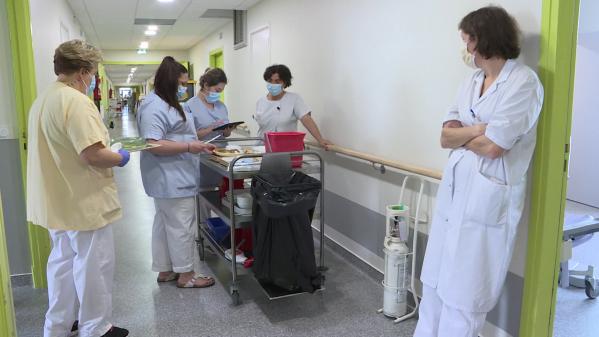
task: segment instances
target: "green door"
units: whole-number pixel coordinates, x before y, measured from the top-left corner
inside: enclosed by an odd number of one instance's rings
[[[209,55],[209,66],[212,68],[219,68],[224,70],[224,57],[222,48],[212,50]],[[220,100],[224,103],[225,95],[224,97],[224,92],[225,91],[221,92]]]

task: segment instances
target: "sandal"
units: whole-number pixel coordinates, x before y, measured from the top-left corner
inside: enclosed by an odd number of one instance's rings
[[[170,274],[166,277],[162,278],[158,277],[157,280],[157,282],[161,283],[164,282],[169,282],[177,280],[179,277],[179,273],[172,272],[171,274]]]
[[[177,282],[177,287],[182,288],[204,288],[209,287],[215,284],[215,279],[209,276],[195,275],[195,276],[191,278],[188,282],[184,284]],[[195,282],[199,280],[204,282],[197,284]]]

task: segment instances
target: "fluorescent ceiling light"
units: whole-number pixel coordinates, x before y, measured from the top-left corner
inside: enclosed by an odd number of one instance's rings
[[[158,30],[158,26],[156,25],[149,25],[147,28],[147,29],[152,31],[156,31]]]
[[[147,49],[138,49],[137,53],[140,54],[145,54],[147,53]]]
[[[173,1],[175,0],[158,0],[158,2],[165,3],[175,2]]]
[[[157,31],[153,30],[147,30],[143,33],[147,36],[155,36],[157,33]]]
[[[147,49],[149,46],[149,42],[147,41],[142,41],[139,46],[140,49]]]

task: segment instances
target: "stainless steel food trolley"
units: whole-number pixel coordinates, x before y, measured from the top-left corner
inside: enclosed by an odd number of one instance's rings
[[[238,305],[240,301],[238,278],[238,265],[236,261],[236,246],[235,229],[249,227],[252,223],[252,215],[241,215],[235,213],[234,180],[251,178],[259,172],[259,163],[248,164],[242,159],[251,158],[262,158],[265,153],[253,153],[251,154],[241,154],[228,161],[215,155],[201,155],[200,160],[203,165],[221,176],[229,179],[230,207],[223,204],[218,190],[200,191],[197,197],[198,206],[201,201],[208,210],[213,212],[223,220],[230,229],[231,259],[231,280],[229,286],[229,291],[234,305]],[[320,154],[313,151],[303,151],[299,152],[286,152],[291,156],[302,156],[302,167],[293,169],[309,175],[318,175],[321,185],[319,210],[320,230],[318,269],[322,272],[326,270],[324,261],[324,163]],[[200,220],[201,207],[197,207],[198,211],[197,221],[198,231],[197,243],[199,252],[200,260],[205,261],[205,244],[207,243],[217,255],[228,261],[225,255],[226,248],[219,244],[205,223]],[[303,292],[286,293],[261,285],[269,299],[274,299],[302,294]],[[246,137],[248,138],[232,138],[220,141],[233,144],[251,141],[261,144],[263,138]],[[320,291],[324,289],[324,275],[323,277]]]

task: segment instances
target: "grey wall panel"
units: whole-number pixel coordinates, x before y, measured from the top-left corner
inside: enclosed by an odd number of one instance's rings
[[[384,257],[382,250],[383,239],[385,234],[385,216],[329,191],[325,191],[325,223],[379,256]],[[518,336],[520,321],[520,315],[521,301],[523,294],[524,279],[518,275],[509,272],[507,276],[502,294],[497,305],[487,316],[487,321],[509,333],[513,336]],[[417,269],[417,277],[419,277],[427,241],[427,235],[421,233],[418,238]]]
[[[18,140],[10,139],[12,140],[0,140],[0,190],[2,195],[6,232],[9,261],[11,274],[18,274],[31,273],[31,266],[29,249],[28,234],[26,223],[26,212],[19,151],[19,144]]]

